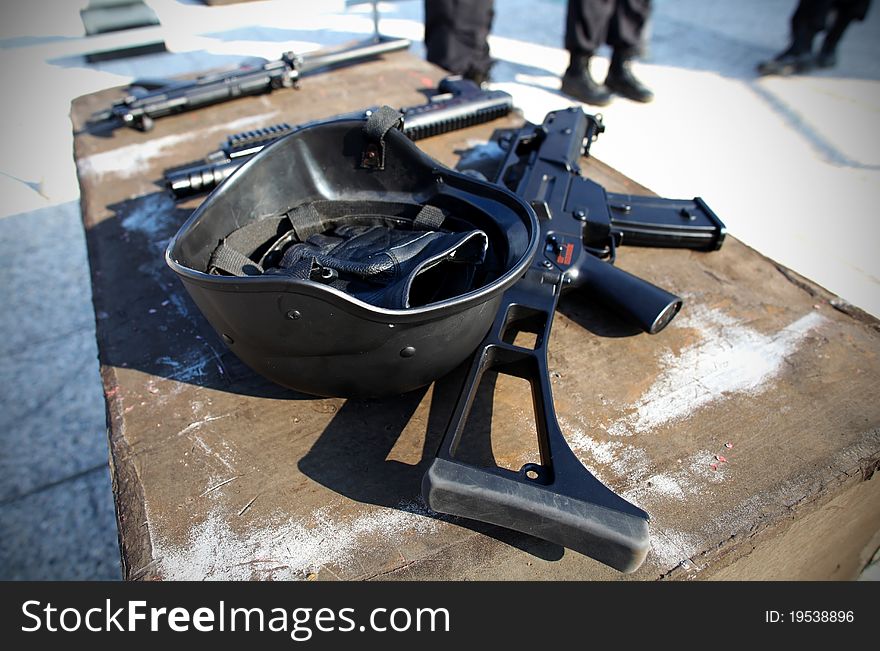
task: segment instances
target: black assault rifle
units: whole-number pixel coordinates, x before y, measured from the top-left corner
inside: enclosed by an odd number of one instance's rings
[[[404,116],[403,132],[413,141],[491,121],[510,112],[513,106],[511,95],[504,92],[484,90],[472,81],[452,75],[440,81],[437,88],[438,92],[426,104],[400,109]],[[304,124],[294,127],[286,123],[282,123],[229,136],[222,148],[208,155],[204,160],[167,170],[164,175],[166,184],[174,196],[179,199],[212,190],[254,155],[276,140],[308,125]],[[379,107],[350,114],[359,118]]]
[[[340,49],[321,51],[311,54],[300,55],[288,51],[275,61],[260,60],[258,64],[241,66],[234,70],[201,76],[193,80],[144,80],[134,82],[129,89],[129,95],[113,104],[109,109],[93,116],[93,122],[113,121],[140,131],[150,131],[156,118],[191,110],[245,96],[268,93],[281,88],[297,87],[299,78],[316,70],[338,65],[360,62],[384,54],[409,48],[411,42],[406,39],[377,36],[358,44]]]
[[[547,347],[554,315],[561,293],[582,289],[633,319],[646,333],[659,333],[681,309],[681,299],[612,265],[618,245],[632,245],[717,250],[725,239],[725,226],[700,198],[684,201],[610,193],[580,173],[579,158],[589,153],[590,144],[604,129],[601,119],[573,108],[549,113],[542,124],[509,131],[496,141],[506,154],[494,180],[530,203],[538,215],[543,243],[523,278],[505,293],[491,329],[476,352],[472,366],[435,459],[423,479],[422,493],[433,510],[507,527],[569,547],[626,573],[639,568],[649,549],[648,514],[606,487],[581,464],[564,439],[555,415],[547,363]],[[528,463],[518,471],[474,466],[455,456],[482,377],[489,371],[520,377],[531,383],[541,463]],[[511,335],[519,331],[538,335],[534,350],[514,345]]]

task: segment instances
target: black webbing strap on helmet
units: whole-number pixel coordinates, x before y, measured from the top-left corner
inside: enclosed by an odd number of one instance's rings
[[[221,242],[212,254],[209,264],[209,270],[214,273],[219,272],[237,276],[253,276],[262,275],[264,271],[261,265],[230,246],[224,242]]]
[[[230,233],[223,239],[211,255],[208,267],[209,273],[221,272],[225,274],[240,276],[249,276],[262,275],[264,271],[263,266],[243,252],[253,252],[266,242],[277,238],[290,230],[291,226],[286,215],[278,217],[253,222]]]
[[[252,222],[230,233],[218,244],[209,261],[208,273],[237,276],[279,275],[320,282],[382,307],[404,308],[411,306],[411,298],[427,300],[446,291],[465,292],[470,289],[476,265],[483,262],[487,245],[486,235],[481,231],[455,224],[452,231],[441,228],[448,217],[441,208],[434,205],[398,202],[319,200],[304,204],[283,215]],[[444,263],[445,273],[434,273],[431,282],[414,283],[428,271]]]
[[[385,137],[389,130],[402,127],[404,114],[388,106],[383,106],[371,113],[363,127],[363,133],[367,143],[362,154],[361,167],[371,169],[384,170],[385,162]]]
[[[318,212],[314,203],[307,203],[296,208],[288,214],[253,222],[232,232],[224,238],[213,252],[208,265],[209,273],[219,273],[237,276],[251,276],[264,274],[265,270],[262,263],[266,256],[260,256],[260,261],[254,260],[251,256],[268,242],[273,242],[270,250],[279,250],[291,242],[305,241],[310,237],[326,230],[327,225],[324,219]]]
[[[221,241],[212,254],[208,266],[208,272],[237,276],[256,276],[265,273],[264,263],[270,252],[282,252],[291,243],[307,241],[310,237],[325,232],[337,218],[355,212],[350,202],[320,201],[301,205],[288,214],[253,222],[230,233]],[[440,228],[446,217],[440,208],[426,204],[420,207],[412,222],[413,230],[436,230]],[[307,273],[302,265],[291,267],[290,275],[306,278],[311,277],[311,270]],[[255,260],[253,254],[270,242],[272,243],[268,250]],[[385,217],[383,213],[377,213],[376,217]],[[410,207],[399,203],[398,208]],[[386,204],[382,207],[389,207],[393,204]]]
[[[445,219],[445,215],[442,210],[429,204],[425,204],[420,209],[413,222],[413,228],[421,230],[438,230],[442,225]]]

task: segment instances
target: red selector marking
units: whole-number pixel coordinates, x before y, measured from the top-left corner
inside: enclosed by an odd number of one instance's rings
[[[560,252],[557,258],[557,263],[560,264],[569,265],[571,262],[574,246],[572,243],[566,245],[564,252]]]

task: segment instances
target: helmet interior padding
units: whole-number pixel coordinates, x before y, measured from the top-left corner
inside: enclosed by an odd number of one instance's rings
[[[306,204],[278,218],[267,218],[233,231],[220,241],[209,262],[207,273],[240,276],[275,274],[329,285],[372,305],[393,309],[416,307],[464,294],[497,277],[497,265],[485,264],[490,243],[487,234],[462,220],[448,217],[442,209],[429,205],[381,202],[316,201]]]

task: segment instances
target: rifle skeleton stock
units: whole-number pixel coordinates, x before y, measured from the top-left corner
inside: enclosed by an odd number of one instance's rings
[[[296,88],[300,77],[317,70],[337,65],[361,62],[388,53],[409,48],[411,41],[404,39],[378,36],[349,47],[301,55],[291,52],[284,53],[279,60],[261,61],[260,65],[245,65],[233,70],[202,76],[192,80],[173,81],[165,80],[146,80],[134,82],[130,88],[130,94],[112,105],[109,109],[93,116],[93,122],[113,121],[140,131],[152,130],[154,120],[161,117],[195,109],[245,96],[268,93],[281,88]]]
[[[493,120],[509,113],[513,106],[511,96],[505,92],[484,90],[471,81],[455,75],[439,81],[437,89],[439,93],[426,104],[401,109],[404,119],[403,132],[414,141]],[[177,199],[210,191],[266,146],[308,124],[293,127],[286,123],[282,123],[230,136],[222,148],[208,155],[205,160],[165,171],[165,183]],[[349,114],[357,118],[371,114],[377,107]]]
[[[424,476],[422,490],[427,504],[435,511],[474,519],[521,531],[576,550],[626,573],[639,568],[649,549],[648,514],[606,487],[581,464],[566,442],[555,416],[547,363],[547,347],[555,310],[562,293],[581,288],[632,318],[646,333],[659,333],[677,313],[683,302],[677,297],[612,265],[618,244],[717,250],[723,242],[726,228],[702,200],[683,201],[612,194],[580,173],[579,158],[588,154],[591,142],[605,129],[600,119],[575,108],[548,113],[542,125],[528,125],[497,140],[506,155],[494,181],[513,191],[533,207],[539,219],[542,244],[523,278],[504,294],[493,325],[477,351],[436,458]],[[528,463],[518,471],[474,466],[455,457],[482,378],[491,371],[523,378],[531,384],[541,463]],[[535,349],[525,349],[510,342],[516,330],[537,334]]]

